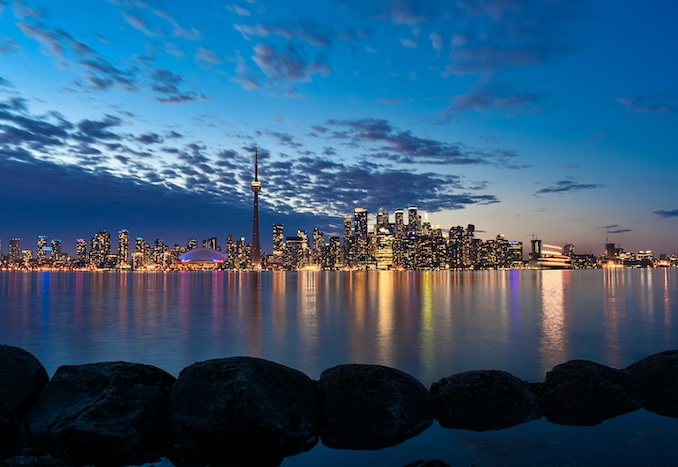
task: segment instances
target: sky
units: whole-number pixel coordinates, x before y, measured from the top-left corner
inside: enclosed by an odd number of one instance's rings
[[[0,251],[5,253],[11,237],[20,237],[22,248],[33,248],[38,235],[62,240],[65,250],[73,255],[76,237],[90,238],[102,228],[116,237],[121,228],[152,243],[158,238],[171,245],[216,236],[223,245],[228,234],[251,240],[253,155],[259,153],[261,239],[264,250],[271,252],[272,223],[284,223],[286,236],[318,227],[328,235],[342,235],[344,216],[361,206],[371,213],[416,205],[424,218],[447,231],[451,226],[475,224],[477,237],[489,240],[499,234],[527,245],[534,236],[552,245],[575,244],[575,252],[601,254],[606,239],[629,251],[651,250],[656,254],[678,252],[678,27],[678,2],[671,0],[459,0],[455,1],[253,0],[220,1],[64,0],[58,1],[0,0]]]

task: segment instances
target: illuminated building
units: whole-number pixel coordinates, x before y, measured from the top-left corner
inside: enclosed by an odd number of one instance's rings
[[[258,146],[255,152],[255,177],[253,182],[252,180],[250,187],[254,197],[253,210],[252,246],[252,266],[256,269],[261,268],[261,252],[259,222],[258,199],[262,186],[258,179]]]
[[[324,232],[320,231],[318,228],[314,228],[313,234],[313,238],[312,259],[312,264],[318,265],[322,265],[322,257],[325,245],[324,238]]]
[[[514,241],[509,241],[509,255],[511,263],[511,268],[523,268],[523,246],[522,242]]]
[[[110,234],[103,230],[101,230],[94,235],[91,241],[89,259],[90,264],[98,267],[103,266],[110,254],[111,245]]]
[[[123,229],[118,232],[118,263],[120,267],[125,267],[129,266],[129,232],[125,229]]]
[[[467,269],[473,269],[476,267],[478,260],[478,245],[475,241],[474,235],[475,229],[475,225],[469,223],[463,238],[462,249],[462,257],[463,267]]]
[[[389,215],[387,211],[386,212],[382,203],[382,209],[377,214],[376,228],[379,229],[388,229],[389,227]]]
[[[188,250],[190,250],[194,249],[198,247],[198,243],[196,238],[190,238],[187,245]]]
[[[337,236],[331,236],[329,239],[329,243],[327,249],[327,253],[323,255],[323,269],[334,270],[341,266],[341,247],[340,238]]]
[[[193,248],[178,257],[178,260],[182,267],[190,269],[210,269],[221,268],[226,262],[228,256],[217,250],[209,248]]]
[[[394,237],[392,231],[388,228],[388,224],[385,226],[375,225],[375,260],[377,269],[391,269],[393,265],[393,247]]]
[[[284,224],[273,224],[273,257],[270,262],[278,267],[282,266],[282,260],[283,252],[285,247],[284,234]]]
[[[419,235],[421,227],[420,222],[421,224],[421,219],[417,212],[417,206],[413,205],[408,205],[408,234],[413,235]]]
[[[353,236],[352,227],[352,217],[349,215],[345,215],[343,219],[344,219],[344,231],[343,238],[344,242],[343,253],[343,264],[346,266],[352,266],[355,262],[354,258],[355,254],[355,244]]]
[[[449,231],[448,248],[449,265],[451,269],[464,269],[464,230],[462,226],[451,227]]]
[[[39,265],[45,264],[47,261],[47,252],[46,248],[47,244],[47,236],[38,236],[37,243],[37,261]]]
[[[368,224],[367,219],[368,213],[366,208],[354,208],[354,249],[353,261],[358,265],[366,265],[368,258]]]
[[[147,257],[146,250],[151,248],[145,241],[144,238],[139,236],[135,240],[135,250],[133,256],[133,269],[143,268],[147,262]]]
[[[53,263],[59,263],[62,259],[62,241],[59,239],[53,239],[51,242],[52,254],[51,258],[52,258]]]
[[[218,242],[217,237],[213,236],[206,240],[203,240],[203,248],[218,250]]]
[[[81,267],[86,265],[88,263],[87,242],[84,238],[77,238],[76,241],[76,261]]]
[[[26,267],[30,267],[31,265],[33,254],[32,255],[32,250],[28,249],[24,249],[21,253],[22,253],[22,257],[23,265]]]
[[[8,259],[10,264],[17,264],[21,261],[21,257],[20,238],[16,237],[10,239],[8,255]]]
[[[395,230],[394,232],[396,237],[401,237],[405,235],[406,231],[404,223],[404,213],[402,208],[395,209]]]

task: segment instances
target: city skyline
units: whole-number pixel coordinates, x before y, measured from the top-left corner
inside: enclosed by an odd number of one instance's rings
[[[196,237],[252,236],[252,166],[258,153],[260,176],[267,189],[259,197],[259,220],[264,227],[283,222],[291,231],[317,226],[329,235],[342,235],[341,215],[360,205],[375,213],[383,203],[389,213],[413,203],[442,229],[474,223],[481,238],[499,234],[527,244],[533,234],[556,245],[575,244],[578,251],[598,253],[607,238],[627,250],[674,254],[678,228],[678,189],[670,178],[676,167],[674,132],[676,125],[678,64],[674,62],[678,33],[672,25],[678,5],[668,1],[608,3],[575,1],[495,0],[447,2],[295,2],[286,8],[270,2],[203,2],[194,6],[122,0],[91,3],[0,0],[0,202],[4,214],[0,230],[5,255],[10,237],[61,239],[71,252],[77,237],[104,229],[113,232],[122,227],[148,239],[160,234],[169,245]],[[261,238],[264,251],[272,250],[268,233]]]

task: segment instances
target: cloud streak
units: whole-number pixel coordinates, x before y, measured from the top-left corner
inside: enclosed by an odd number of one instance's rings
[[[585,190],[602,188],[606,185],[600,184],[591,184],[577,183],[571,180],[560,180],[549,186],[536,191],[535,196],[543,194],[561,194],[575,192]]]

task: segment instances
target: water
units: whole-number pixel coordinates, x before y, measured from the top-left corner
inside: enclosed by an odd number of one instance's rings
[[[529,381],[539,381],[555,365],[571,359],[588,359],[619,368],[657,352],[678,347],[678,270],[643,270],[428,272],[311,272],[289,273],[185,272],[165,273],[0,272],[0,343],[19,346],[33,353],[52,375],[59,365],[120,360],[153,364],[177,376],[183,367],[204,359],[243,355],[266,358],[300,370],[316,380],[324,369],[346,362],[373,363],[399,368],[420,379],[427,386],[445,376],[472,369],[501,369]],[[419,458],[439,458],[453,465],[678,465],[678,420],[638,411],[593,427],[562,427],[542,420],[499,431],[483,433],[443,429],[436,425],[417,437],[398,446],[373,452],[331,450],[320,445],[309,452],[286,459],[284,465],[401,465]]]

